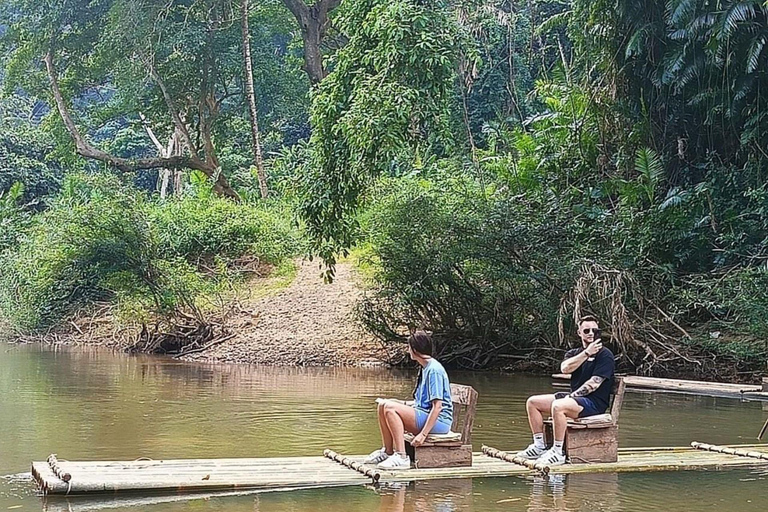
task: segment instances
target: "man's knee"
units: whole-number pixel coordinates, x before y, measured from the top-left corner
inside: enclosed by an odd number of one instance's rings
[[[566,398],[558,399],[553,401],[551,409],[551,413],[553,417],[557,415],[564,415],[571,418],[577,418],[580,407],[578,403],[572,398],[568,397]]]
[[[565,413],[570,409],[572,405],[571,403],[572,399],[562,398],[564,399],[557,399],[553,401],[551,407],[551,411],[553,416],[559,413]]]
[[[534,408],[542,411],[546,411],[550,406],[550,400],[552,399],[552,395],[535,395],[529,397],[526,402],[526,407],[530,409],[530,408]]]

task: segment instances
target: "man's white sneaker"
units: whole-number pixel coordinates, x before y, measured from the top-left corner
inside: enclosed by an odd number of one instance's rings
[[[394,453],[385,460],[377,465],[377,468],[382,469],[391,470],[406,469],[410,469],[411,463],[409,456],[403,456],[397,453]]]
[[[545,452],[543,455],[536,460],[536,464],[541,464],[547,466],[552,466],[565,464],[566,460],[565,455],[558,450],[553,447]]]
[[[524,458],[528,460],[535,460],[542,456],[543,454],[547,452],[546,448],[537,447],[535,443],[529,445],[526,449],[519,452],[515,455]]]
[[[368,455],[368,457],[362,462],[365,464],[377,464],[386,460],[390,456],[386,452],[384,448],[379,449],[375,451]]]

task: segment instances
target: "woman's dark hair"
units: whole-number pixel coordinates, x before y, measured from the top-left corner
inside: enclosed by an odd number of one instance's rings
[[[432,356],[433,352],[433,345],[431,337],[428,333],[422,330],[415,331],[409,338],[408,341],[410,347],[413,351],[425,356]]]

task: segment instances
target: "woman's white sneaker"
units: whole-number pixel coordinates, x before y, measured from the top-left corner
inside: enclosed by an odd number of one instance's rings
[[[391,470],[406,469],[410,469],[411,463],[409,456],[403,456],[397,453],[394,453],[385,460],[377,465],[377,468],[382,469]]]
[[[377,464],[386,460],[390,457],[386,452],[384,448],[375,451],[368,455],[368,457],[362,462],[365,464]]]

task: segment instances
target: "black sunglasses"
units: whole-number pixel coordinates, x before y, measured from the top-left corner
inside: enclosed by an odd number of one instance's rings
[[[601,330],[598,328],[588,328],[581,331],[585,334],[589,334],[591,332],[596,334]]]

